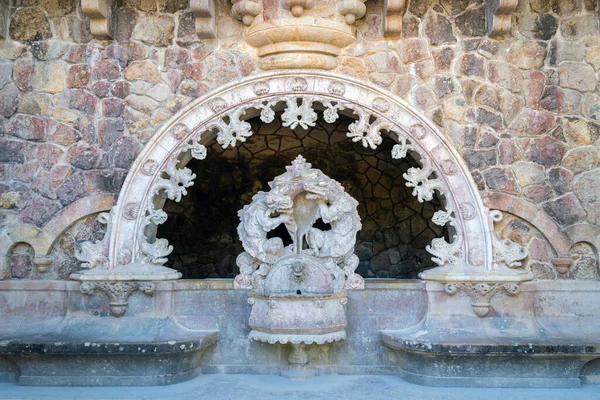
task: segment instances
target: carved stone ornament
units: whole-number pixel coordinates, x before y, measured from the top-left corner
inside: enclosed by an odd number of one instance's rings
[[[103,292],[108,296],[111,312],[116,317],[120,317],[125,313],[128,303],[128,299],[131,294],[136,291],[139,291],[147,295],[152,296],[155,288],[154,284],[149,282],[83,282],[80,286],[80,291],[85,295],[91,295],[95,290],[99,290]]]
[[[254,20],[255,17],[259,15],[262,11],[262,7],[261,0],[231,0],[233,5],[231,11],[232,16],[237,19],[243,22],[244,26],[250,26]]]
[[[365,0],[341,0],[337,5],[336,9],[338,13],[344,16],[345,21],[348,25],[352,25],[358,19],[363,18],[366,13],[366,8],[365,3],[364,5]]]
[[[405,11],[406,5],[406,0],[384,0],[383,9],[383,22],[384,34],[385,36],[396,37],[400,36],[402,29],[402,19]]]
[[[199,38],[204,39],[216,38],[216,23],[215,0],[190,0],[190,6],[195,18],[195,27]]]
[[[307,265],[312,265],[311,259],[319,259],[321,264],[327,266],[329,275],[338,277],[334,284],[334,292],[338,292],[344,288],[349,289],[364,288],[364,280],[354,272],[358,265],[358,257],[353,253],[357,233],[361,227],[357,209],[358,202],[345,192],[343,187],[317,169],[313,169],[302,156],[298,156],[287,169],[286,173],[277,177],[269,184],[272,189],[268,192],[259,192],[253,198],[251,204],[247,205],[239,212],[240,222],[237,231],[245,251],[236,260],[241,273],[234,279],[234,288],[239,289],[253,289],[261,293],[272,285],[268,281],[274,277],[268,273],[277,261],[293,255],[303,255],[306,271],[310,269]],[[292,238],[292,245],[285,247],[280,237],[268,238],[268,233],[280,225],[284,224]],[[319,219],[330,225],[332,229],[324,231],[312,226]],[[298,275],[296,280],[303,280],[305,285],[309,278]],[[284,286],[281,282],[275,285],[280,288]]]
[[[111,235],[113,215],[112,209],[110,213],[100,213],[97,218],[97,221],[106,226],[106,232],[102,240],[94,242],[82,242],[80,248],[75,250],[75,257],[82,262],[81,267],[83,268],[90,269],[98,267],[102,267],[107,264],[108,258],[109,246],[108,242]]]
[[[116,0],[81,0],[81,9],[90,19],[90,30],[93,36],[102,39],[109,39],[113,37],[113,13],[116,8]]]
[[[521,261],[527,257],[528,253],[523,247],[509,239],[500,239],[497,234],[494,233],[493,240],[493,269],[498,270],[518,268],[522,266]],[[491,225],[502,220],[502,212],[495,210],[489,211],[490,225]]]
[[[488,29],[488,34],[492,37],[500,37],[510,33],[512,16],[518,5],[519,0],[488,0],[487,3],[487,16],[486,14]]]
[[[252,135],[252,126],[244,119],[256,114],[265,123],[271,123],[280,117],[281,124],[294,129],[305,129],[314,126],[320,117],[327,123],[335,123],[342,112],[355,117],[346,134],[349,139],[373,149],[383,142],[383,133],[398,142],[392,149],[393,158],[403,158],[412,152],[421,164],[407,171],[405,177],[418,201],[430,201],[436,193],[446,200],[445,209],[435,219],[436,223],[452,225],[450,244],[441,238],[429,247],[440,266],[426,271],[424,278],[443,282],[460,281],[466,274],[456,266],[466,264],[475,253],[480,266],[468,271],[468,277],[477,275],[481,282],[492,272],[492,231],[489,227],[488,214],[469,177],[469,172],[455,151],[450,148],[445,138],[403,103],[352,78],[320,71],[308,71],[299,76],[291,70],[254,76],[227,86],[187,107],[173,122],[159,131],[134,162],[120,194],[114,218],[116,228],[110,232],[108,262],[94,262],[96,274],[113,276],[122,281],[132,281],[130,275],[136,275],[134,266],[163,268],[164,275],[144,280],[176,279],[177,272],[162,266],[173,249],[166,239],[156,237],[157,225],[164,223],[168,215],[161,209],[167,199],[179,202],[197,176],[181,162],[193,158],[201,160],[206,157],[205,144],[214,137],[223,148],[235,147]],[[442,164],[450,159],[457,168],[450,176],[444,173]],[[140,204],[136,213],[122,214],[129,203]],[[175,126],[185,126],[178,139],[174,141],[173,130]],[[227,100],[227,108],[214,112],[222,98]],[[518,277],[515,281],[527,280],[527,276],[503,268]],[[467,203],[475,209],[464,212],[459,205]],[[252,264],[254,257],[238,261]],[[247,278],[240,286],[251,285]],[[502,275],[505,282],[514,281]],[[125,215],[136,217],[130,221]],[[127,248],[127,255],[120,253]],[[85,280],[94,280],[88,275]]]
[[[447,283],[444,287],[445,292],[450,295],[453,295],[460,291],[470,297],[473,310],[478,317],[484,317],[489,313],[489,309],[491,305],[491,299],[497,294],[503,292],[510,296],[514,296],[519,292],[519,288],[518,284],[512,283],[495,283],[491,284],[485,283]]]

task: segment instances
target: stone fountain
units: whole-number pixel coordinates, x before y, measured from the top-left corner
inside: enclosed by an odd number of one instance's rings
[[[357,210],[358,202],[345,192],[340,184],[309,164],[300,154],[287,168],[286,172],[269,183],[271,191],[256,193],[251,204],[245,206],[239,213],[240,221],[238,232],[245,251],[236,258],[241,273],[235,278],[234,285],[236,289],[250,289],[248,301],[252,306],[249,323],[251,330],[249,337],[254,340],[269,343],[291,344],[293,348],[288,358],[291,367],[283,374],[292,377],[304,377],[314,373],[304,367],[309,361],[304,345],[329,343],[345,339],[347,289],[364,289],[364,280],[354,272],[360,261],[354,253],[356,235],[361,226]],[[292,243],[286,246],[281,237],[274,237],[269,233],[282,225],[287,229]]]

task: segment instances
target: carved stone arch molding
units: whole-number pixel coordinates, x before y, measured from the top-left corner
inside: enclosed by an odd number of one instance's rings
[[[356,121],[349,126],[348,139],[374,149],[382,142],[382,132],[397,141],[392,152],[393,158],[404,158],[409,150],[420,155],[421,168],[410,168],[404,177],[420,201],[430,201],[436,190],[446,198],[446,209],[434,215],[434,223],[452,225],[454,233],[450,244],[442,238],[434,239],[428,249],[440,267],[422,273],[421,278],[443,281],[519,281],[531,279],[530,274],[512,269],[524,257],[521,249],[495,247],[491,224],[500,217],[496,214],[489,216],[467,167],[448,139],[425,118],[405,102],[388,92],[350,77],[319,71],[280,71],[258,75],[215,90],[186,107],[157,132],[134,162],[122,188],[116,205],[109,215],[101,216],[109,225],[106,236],[101,242],[85,244],[78,257],[89,270],[72,275],[73,280],[144,280],[177,279],[181,274],[163,266],[172,248],[165,239],[155,238],[157,224],[163,223],[167,217],[162,207],[167,198],[178,201],[185,195],[195,176],[185,165],[191,158],[204,159],[206,155],[205,145],[215,139],[225,148],[246,140],[252,133],[250,125],[242,118],[259,114],[263,122],[272,122],[277,118],[275,110],[284,110],[280,117],[283,125],[291,128],[312,126],[319,117],[313,105],[323,110],[323,118],[328,122],[336,121],[340,110],[352,114]]]

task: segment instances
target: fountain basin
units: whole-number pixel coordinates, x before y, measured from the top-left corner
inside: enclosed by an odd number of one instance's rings
[[[252,306],[249,325],[252,330],[249,337],[254,340],[270,343],[313,344],[322,344],[345,339],[346,316],[345,307],[347,300],[347,295],[345,291],[336,293],[318,294],[303,293],[297,294],[269,294],[263,295],[250,290],[248,301]]]

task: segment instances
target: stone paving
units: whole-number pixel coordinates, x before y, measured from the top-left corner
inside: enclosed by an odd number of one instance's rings
[[[600,398],[600,387],[586,386],[579,389],[490,389],[468,388],[437,388],[420,386],[408,383],[396,376],[322,376],[303,381],[295,381],[277,376],[251,375],[205,375],[184,383],[160,387],[26,387],[9,384],[0,384],[0,399],[95,399],[175,399],[179,400],[192,399],[259,399],[263,400],[278,399],[292,400],[299,399],[353,399],[386,400],[394,398],[440,400],[477,400],[481,399],[496,400],[532,400],[536,399],[553,400],[560,400],[596,399]]]

